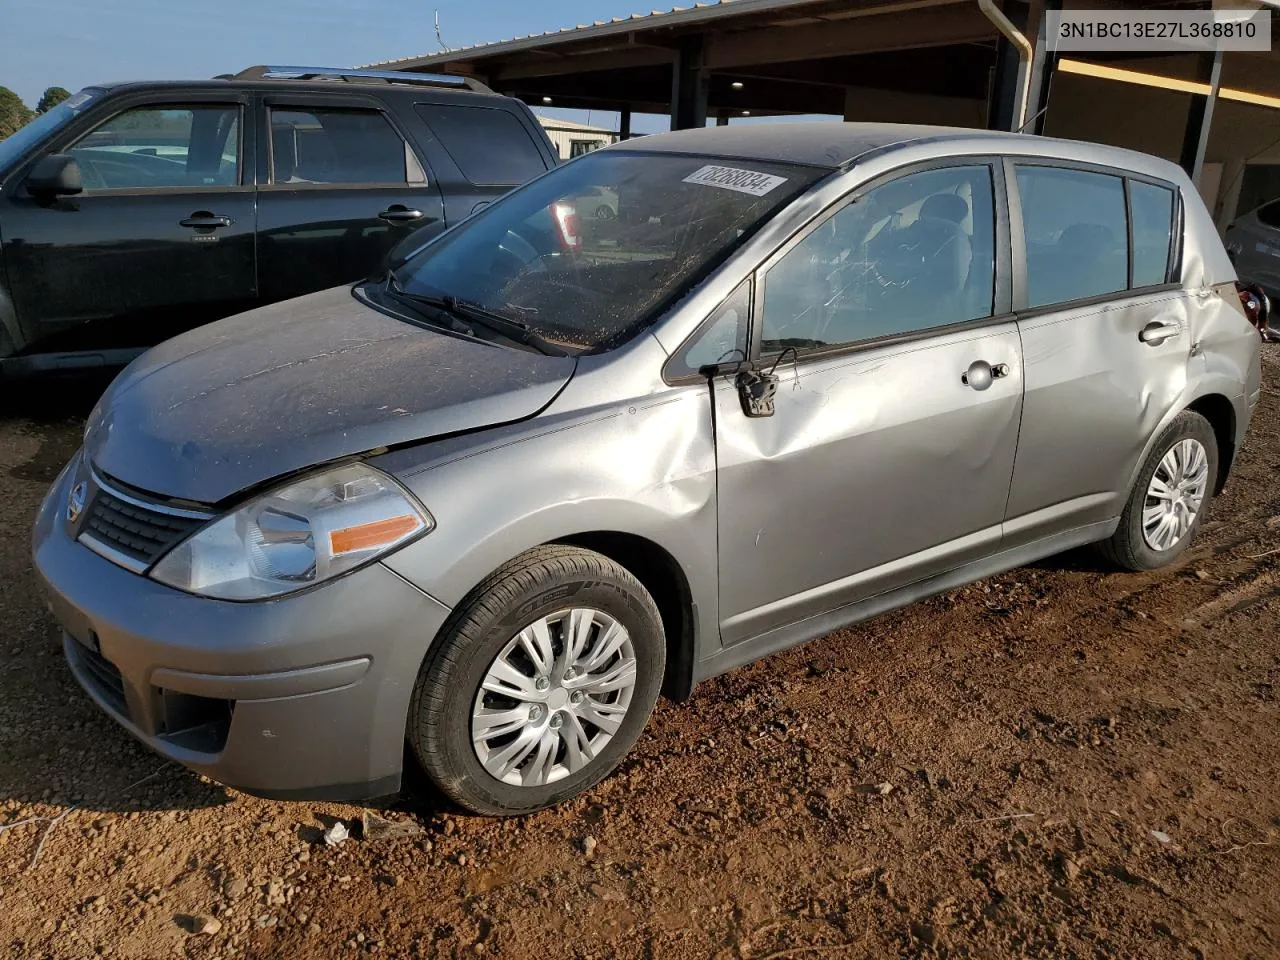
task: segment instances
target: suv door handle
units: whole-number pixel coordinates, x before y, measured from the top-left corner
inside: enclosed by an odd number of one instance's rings
[[[992,365],[982,360],[972,362],[961,378],[962,383],[977,391],[982,391],[988,389],[994,380],[1002,378],[1009,374],[1009,368],[1007,364],[1001,363]]]
[[[410,222],[424,218],[423,212],[417,209],[409,208],[399,204],[394,204],[377,215],[379,219],[390,222]]]
[[[210,213],[206,211],[197,211],[190,216],[179,221],[180,226],[191,228],[214,228],[231,226],[234,221],[230,217]]]
[[[1160,345],[1165,341],[1178,335],[1181,331],[1180,325],[1164,323],[1156,321],[1147,325],[1139,332],[1139,338],[1142,342],[1152,346]]]

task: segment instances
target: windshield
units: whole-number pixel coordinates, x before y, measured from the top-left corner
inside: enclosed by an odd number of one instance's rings
[[[30,149],[52,132],[70,120],[89,103],[94,93],[93,91],[82,91],[36,117],[8,137],[0,140],[0,176],[4,173]]]
[[[422,297],[452,297],[515,321],[547,340],[581,351],[607,349],[627,340],[654,321],[663,309],[720,262],[767,218],[827,171],[810,167],[746,160],[724,160],[673,154],[600,151],[564,165],[505,198],[423,250],[397,269],[393,279],[406,294]]]

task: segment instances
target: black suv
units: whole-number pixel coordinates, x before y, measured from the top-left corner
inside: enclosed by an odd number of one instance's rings
[[[0,142],[0,361],[5,373],[125,363],[143,349],[184,330],[240,311],[366,277],[377,270],[392,248],[417,231],[424,240],[557,162],[554,148],[528,107],[469,78],[375,71],[260,66],[207,81],[128,83],[88,87]]]

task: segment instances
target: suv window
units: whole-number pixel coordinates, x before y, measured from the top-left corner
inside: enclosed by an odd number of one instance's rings
[[[927,329],[990,316],[993,306],[995,252],[993,191],[990,168],[986,164],[921,171],[875,187],[819,225],[770,268],[763,281],[762,352],[844,344]]]
[[[1275,227],[1280,227],[1280,201],[1274,201],[1265,205],[1258,209],[1257,214],[1259,221],[1265,225]]]
[[[547,167],[532,138],[517,117],[504,109],[440,104],[417,104],[417,110],[438,138],[467,180],[476,185],[509,186],[519,184],[545,171]]]
[[[229,186],[239,184],[239,138],[240,108],[234,105],[147,106],[130,109],[107,120],[78,140],[68,151],[78,161],[86,189],[99,190],[174,187]]]
[[[1133,267],[1132,286],[1136,288],[1163,283],[1167,280],[1173,230],[1174,196],[1172,190],[1155,185],[1129,180],[1132,236],[1133,234]]]
[[[277,184],[390,184],[423,183],[426,179],[421,166],[410,147],[379,111],[368,109],[308,109],[273,107],[270,111],[271,147],[271,182]]]
[[[1026,244],[1028,305],[1034,307],[1125,290],[1128,284],[1128,247],[1124,188],[1121,176],[1044,166],[1018,165],[1016,174]]]

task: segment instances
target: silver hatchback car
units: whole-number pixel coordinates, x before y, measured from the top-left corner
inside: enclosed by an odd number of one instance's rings
[[[638,738],[660,693],[683,698],[700,680],[894,607],[1072,547],[1095,542],[1121,567],[1150,570],[1183,552],[1225,480],[1260,394],[1259,337],[1238,297],[1235,274],[1199,196],[1179,167],[1144,155],[1095,145],[958,129],[823,123],[726,127],[653,136],[590,154],[541,176],[367,281],[247,313],[172,339],[135,361],[109,388],[88,421],[83,447],[56,480],[35,524],[34,552],[74,675],[105,712],[158,752],[230,785],[262,795],[356,800],[397,791],[407,751],[457,804],[488,815],[529,812],[582,792],[612,770]],[[616,216],[597,217],[574,199],[616,195]]]

